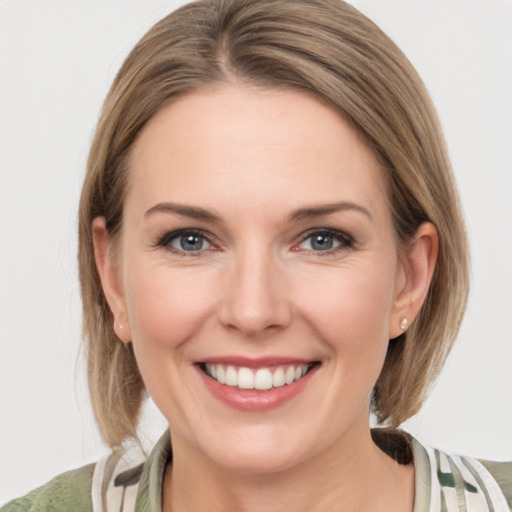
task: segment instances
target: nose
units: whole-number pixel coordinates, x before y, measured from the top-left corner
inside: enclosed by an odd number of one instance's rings
[[[260,338],[285,328],[290,324],[292,317],[292,308],[287,296],[286,276],[284,271],[271,255],[262,250],[247,250],[236,256],[229,271],[225,273],[224,288],[222,295],[222,303],[219,309],[219,317],[222,324],[229,329],[251,338]]]

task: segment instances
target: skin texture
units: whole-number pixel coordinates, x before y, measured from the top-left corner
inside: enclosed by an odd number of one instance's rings
[[[122,233],[113,258],[103,218],[93,223],[97,263],[107,298],[114,314],[116,334],[125,342],[132,341],[141,372],[151,397],[169,421],[174,453],[174,467],[165,474],[163,509],[228,510],[413,510],[413,467],[401,467],[374,447],[369,434],[369,396],[382,367],[389,339],[401,334],[400,321],[405,317],[411,322],[422,305],[434,267],[437,245],[435,230],[431,224],[421,225],[411,250],[401,257],[396,245],[383,174],[371,151],[332,109],[302,92],[228,85],[189,94],[162,109],[144,128],[133,149]],[[297,358],[321,363],[302,390],[288,402],[267,411],[241,411],[217,400],[206,387],[196,362],[229,356]],[[185,251],[179,237],[167,234],[187,228],[205,237],[200,251]],[[214,219],[173,212],[161,205],[171,204],[206,209]],[[335,231],[332,250],[313,250],[311,232],[329,237]],[[343,203],[343,207],[331,213],[292,216],[300,210]]]

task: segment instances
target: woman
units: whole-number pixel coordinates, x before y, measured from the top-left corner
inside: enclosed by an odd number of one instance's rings
[[[506,507],[510,466],[455,458],[424,448],[401,431],[368,429],[370,407],[380,420],[396,427],[418,410],[452,343],[461,320],[467,293],[467,247],[457,196],[436,118],[424,88],[408,61],[380,30],[350,7],[337,1],[284,1],[204,2],[189,5],[158,23],[131,52],[108,95],[91,150],[80,208],[80,265],[91,396],[104,438],[114,448],[136,433],[137,416],[145,388],[168,420],[172,446],[165,435],[146,462],[118,450],[95,466],[65,475],[9,507],[44,509],[59,500],[71,509],[176,510],[430,510],[491,510]]]

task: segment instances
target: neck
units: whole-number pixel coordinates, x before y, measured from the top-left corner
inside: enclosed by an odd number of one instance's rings
[[[182,443],[173,436],[173,467],[166,470],[163,492],[163,508],[164,512],[186,510],[208,510],[212,512],[238,511],[243,512],[254,512],[268,509],[274,512],[323,511],[328,510],[349,512],[359,510],[400,511],[409,512],[413,511],[414,491],[414,470],[412,465],[401,466],[382,452],[372,441],[369,428],[354,435],[349,432],[332,447],[288,469],[269,473],[239,473],[215,464],[201,453],[186,443]]]

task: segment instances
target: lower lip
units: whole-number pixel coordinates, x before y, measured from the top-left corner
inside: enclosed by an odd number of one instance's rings
[[[251,390],[244,390],[237,387],[232,387],[221,384],[212,378],[208,376],[198,367],[197,368],[206,386],[213,395],[218,399],[229,406],[243,411],[256,412],[262,412],[276,408],[291,400],[305,389],[319,366],[315,366],[302,378],[290,384],[268,390],[261,391]]]

